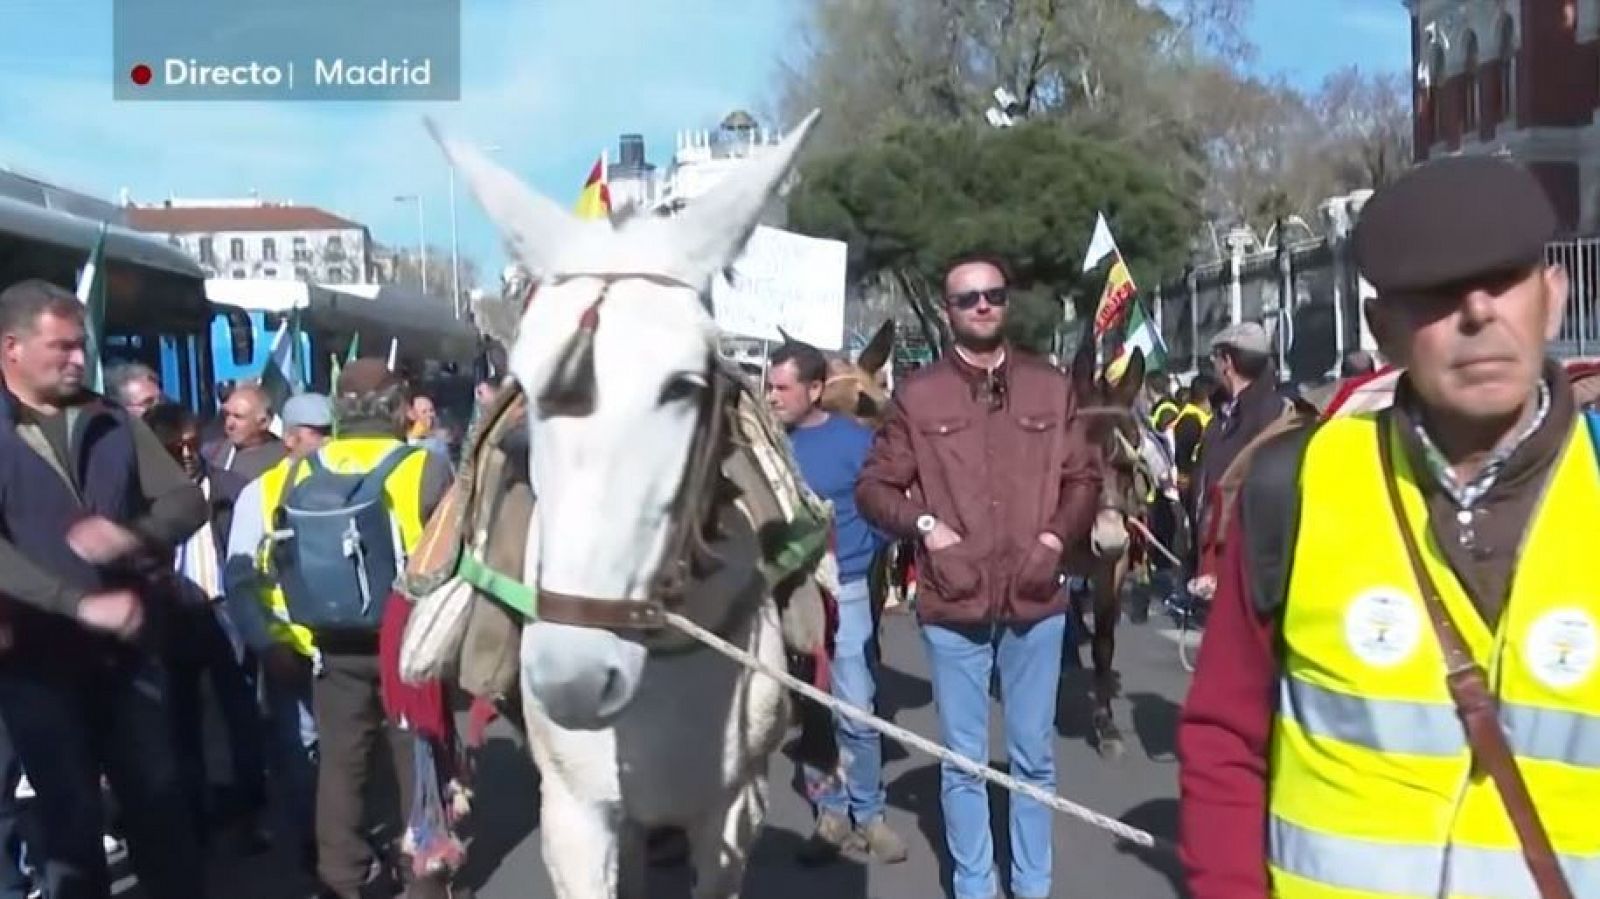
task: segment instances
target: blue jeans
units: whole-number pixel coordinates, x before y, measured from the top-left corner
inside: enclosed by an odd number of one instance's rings
[[[882,779],[881,739],[877,731],[842,716],[835,716],[835,730],[844,769],[844,780],[823,788],[824,773],[808,766],[804,773],[819,811],[847,818],[864,827],[884,813],[886,794]],[[867,579],[841,583],[838,605],[839,620],[832,663],[831,691],[835,698],[870,713],[874,711],[876,664],[870,651],[874,625]]]
[[[311,664],[306,662],[307,677],[302,684],[286,684],[270,677],[263,678],[271,745],[270,758],[282,790],[282,809],[288,833],[297,847],[313,845],[315,838],[316,754],[318,737],[310,706],[311,686]]]
[[[949,750],[984,765],[989,759],[989,687],[993,670],[998,667],[1005,738],[1011,776],[1051,793],[1055,791],[1054,725],[1066,616],[1057,614],[1031,625],[922,626],[943,743]],[[988,794],[984,780],[943,764],[941,772],[941,798],[948,848],[954,865],[953,885],[956,899],[990,899],[999,895],[990,825]],[[1010,801],[1011,887],[1016,897],[1045,897],[1051,895],[1052,811],[1032,800],[1014,794]]]

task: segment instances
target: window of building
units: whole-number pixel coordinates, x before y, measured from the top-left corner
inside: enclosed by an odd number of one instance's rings
[[[262,245],[263,260],[268,261],[276,261],[277,259],[275,238],[263,238]]]
[[[268,267],[263,270],[264,277],[269,278],[277,278],[277,268]]]
[[[342,269],[334,267],[326,270],[325,275],[325,282],[333,284],[342,283],[344,274]]]
[[[308,247],[306,238],[302,236],[297,236],[292,239],[292,253],[294,261],[308,261],[310,258],[310,252]]]
[[[344,258],[344,250],[340,235],[332,235],[327,238],[325,249],[325,253],[328,258],[334,260],[340,260]]]
[[[305,281],[309,279],[309,269],[305,266],[296,266],[294,270],[295,278],[301,281]]]
[[[234,238],[230,240],[230,261],[237,262],[244,261],[244,241],[240,238]]]
[[[1502,16],[1499,27],[1498,46],[1500,91],[1499,121],[1514,122],[1517,105],[1516,98],[1516,72],[1517,64],[1515,40],[1515,25],[1511,16],[1507,14]]]
[[[246,276],[244,269],[236,268],[231,271],[231,277],[234,279],[244,279]]]
[[[199,239],[199,252],[201,263],[212,264],[215,262],[213,240],[211,237],[203,237]]]
[[[1479,76],[1478,42],[1475,32],[1468,31],[1464,40],[1465,49],[1463,75],[1464,108],[1463,113],[1463,135],[1470,135],[1477,131],[1481,116],[1481,82]]]

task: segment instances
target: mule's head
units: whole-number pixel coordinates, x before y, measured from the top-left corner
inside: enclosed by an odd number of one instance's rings
[[[705,299],[713,276],[731,264],[753,229],[762,208],[787,173],[817,114],[813,113],[782,145],[731,172],[714,190],[671,219],[631,213],[616,220],[584,221],[529,189],[470,146],[440,138],[447,154],[506,237],[510,250],[540,285],[523,314],[509,368],[529,397],[530,476],[536,493],[539,525],[530,541],[525,578],[543,594],[570,598],[584,605],[650,599],[666,558],[675,505],[697,431],[706,416],[718,334]],[[542,622],[531,623],[523,641],[523,686],[557,725],[570,728],[604,727],[626,708],[639,683],[648,651],[625,631]]]
[[[1105,467],[1105,494],[1123,494],[1131,485],[1135,471],[1142,464],[1137,450],[1141,441],[1139,415],[1135,407],[1145,375],[1146,362],[1142,349],[1134,349],[1120,371],[1108,373],[1097,368],[1093,342],[1087,338],[1080,346],[1072,364],[1071,375],[1079,411],[1085,423],[1085,432],[1092,446],[1098,450]]]
[[[831,361],[820,404],[824,409],[851,417],[864,424],[874,424],[884,412],[889,398],[884,376],[895,336],[895,326],[892,319],[884,322],[854,362],[838,359]]]

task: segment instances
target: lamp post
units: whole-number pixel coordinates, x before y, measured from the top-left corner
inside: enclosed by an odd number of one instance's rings
[[[455,168],[452,164],[449,168],[449,197],[451,232],[452,304],[454,315],[458,320],[462,318],[462,296],[460,284],[460,271]],[[502,148],[498,145],[486,145],[479,148],[486,152],[497,152]]]
[[[423,294],[427,294],[427,260],[424,203],[420,194],[398,195],[394,198],[396,202],[415,202],[417,206],[418,225],[419,233],[418,241],[419,275],[420,289]]]

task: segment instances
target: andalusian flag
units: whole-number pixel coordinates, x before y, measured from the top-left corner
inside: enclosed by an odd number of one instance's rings
[[[1116,354],[1116,360],[1126,360],[1135,349],[1143,350],[1147,371],[1165,371],[1167,349],[1154,321],[1145,314],[1143,303],[1136,300],[1132,302],[1127,322],[1127,330],[1121,345]]]
[[[606,154],[603,150],[591,170],[576,205],[576,212],[579,218],[588,220],[607,218],[612,210],[607,178]]]
[[[85,305],[85,378],[89,388],[97,393],[104,392],[104,376],[101,356],[106,314],[106,282],[103,257],[108,224],[102,222],[94,245],[80,276],[76,291],[77,298]]]

